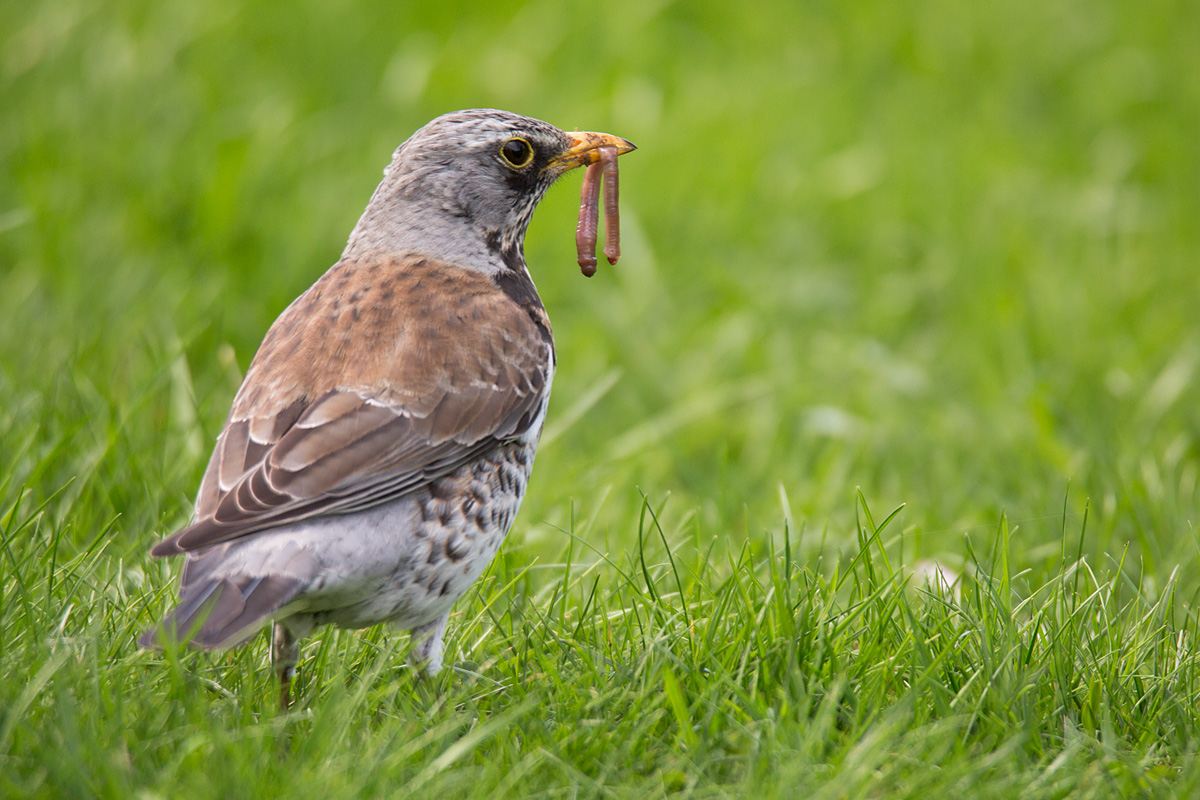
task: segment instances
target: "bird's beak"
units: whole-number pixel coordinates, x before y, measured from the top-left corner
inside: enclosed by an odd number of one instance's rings
[[[595,132],[574,132],[568,134],[571,140],[570,145],[566,151],[551,159],[547,165],[547,169],[557,174],[582,166],[594,163],[600,159],[598,148],[611,147],[616,149],[618,155],[636,150],[636,146],[627,140],[613,135]]]

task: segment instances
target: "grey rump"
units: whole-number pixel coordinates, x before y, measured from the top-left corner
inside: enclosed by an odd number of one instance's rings
[[[549,320],[525,265],[523,239],[533,210],[558,175],[595,160],[597,146],[633,150],[627,141],[603,134],[564,132],[546,123],[493,109],[452,113],[432,121],[399,147],[338,262],[284,311],[268,332],[248,369],[200,486],[192,524],[155,545],[153,556],[185,555],[178,606],[138,640],[149,648],[172,636],[204,648],[229,648],[248,641],[269,618],[275,621],[272,653],[286,706],[300,638],[322,623],[354,629],[385,622],[414,631],[414,658],[432,675],[442,665],[442,638],[450,609],[489,564],[510,528],[526,489],[554,375],[555,353]]]

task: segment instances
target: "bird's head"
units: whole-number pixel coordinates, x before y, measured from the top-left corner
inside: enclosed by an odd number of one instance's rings
[[[506,262],[521,258],[524,236],[535,207],[555,180],[569,170],[598,160],[598,147],[615,147],[620,154],[636,149],[629,141],[612,135],[588,132],[569,133],[542,121],[494,109],[476,109],[444,114],[421,128],[399,147],[352,237],[346,253],[356,249],[428,250],[441,257],[456,256],[465,264],[489,254]]]

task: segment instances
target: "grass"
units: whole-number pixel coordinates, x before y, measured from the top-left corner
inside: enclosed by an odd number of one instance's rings
[[[1200,488],[1199,214],[1200,16],[1194,3],[1052,0],[954,6],[923,1],[840,4],[610,3],[602,13],[543,0],[452,9],[440,4],[48,1],[0,6],[0,753],[0,796],[471,796],[1170,797],[1196,795],[1200,781],[1200,670],[1196,648]],[[148,545],[181,523],[242,371],[270,321],[334,260],[395,145],[436,113],[488,105],[630,137],[641,149],[623,160],[624,260],[585,282],[571,263],[577,176],[553,191],[534,219],[526,254],[554,322],[561,369],[529,496],[500,558],[451,618],[445,674],[424,684],[403,667],[404,634],[320,632],[303,649],[300,712],[278,719],[263,639],[233,654],[141,653],[132,641],[169,603],[175,566],[147,559]],[[953,587],[925,580],[933,561],[960,577]]]

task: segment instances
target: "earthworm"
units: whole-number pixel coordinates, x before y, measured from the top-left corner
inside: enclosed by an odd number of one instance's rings
[[[604,196],[604,255],[609,264],[615,264],[621,256],[621,212],[618,204],[617,173],[617,147],[596,147],[597,160],[589,165],[583,175],[583,190],[579,206],[579,223],[575,229],[575,249],[579,256],[579,269],[589,278],[596,274],[596,246],[600,225],[600,198],[601,176],[603,176]]]
[[[600,163],[603,167],[605,225],[605,245],[603,251],[610,265],[616,264],[620,256],[620,234],[618,193],[618,166],[617,162],[618,152],[615,147],[599,147]]]
[[[578,263],[584,276],[589,277],[595,275],[597,262],[595,252],[598,236],[599,203],[601,186],[601,163],[597,162],[587,165],[582,185],[581,202],[576,237]]]

